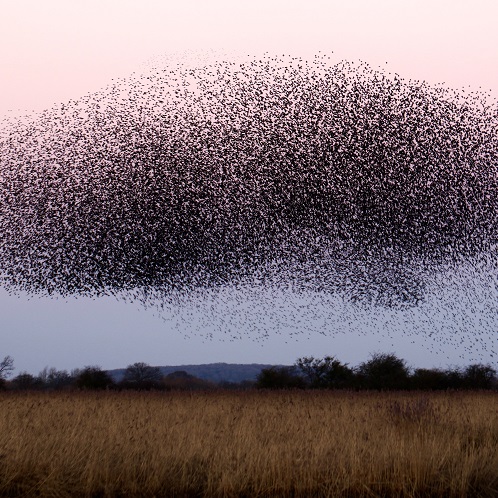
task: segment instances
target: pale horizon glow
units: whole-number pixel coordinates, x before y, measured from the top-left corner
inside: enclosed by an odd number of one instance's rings
[[[126,76],[151,57],[192,49],[242,50],[251,53],[265,51],[290,54],[333,53],[340,59],[365,61],[375,68],[380,66],[405,78],[425,80],[432,84],[442,83],[451,88],[469,87],[498,93],[498,35],[494,25],[498,12],[498,6],[492,1],[481,0],[474,2],[443,0],[437,2],[408,0],[402,3],[391,0],[376,1],[354,0],[350,2],[260,0],[253,2],[230,2],[226,0],[172,2],[168,1],[98,0],[67,2],[60,0],[18,0],[3,7],[0,23],[0,63],[3,70],[0,79],[0,116],[10,112],[41,110],[99,89],[113,78]]]

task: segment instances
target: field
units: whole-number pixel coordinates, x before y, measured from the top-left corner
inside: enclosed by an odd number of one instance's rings
[[[53,393],[0,393],[0,496],[97,496],[101,497],[126,496],[303,496],[407,496],[498,496],[498,393],[362,393],[305,391],[267,392],[250,391],[246,392],[179,393],[81,392]]]

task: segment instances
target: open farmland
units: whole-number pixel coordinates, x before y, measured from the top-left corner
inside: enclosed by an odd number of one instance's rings
[[[242,392],[190,393],[0,393],[0,495],[5,496],[411,496],[498,496],[498,397],[497,393],[412,393],[264,392]]]

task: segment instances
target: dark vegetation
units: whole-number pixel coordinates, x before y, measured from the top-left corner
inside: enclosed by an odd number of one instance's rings
[[[14,361],[12,357],[8,356],[6,356],[0,363],[0,389],[4,388],[5,386],[5,379],[10,376],[12,372],[14,369]]]
[[[160,372],[166,367],[153,367],[141,361],[128,366],[120,380],[116,381],[111,373],[102,369],[98,366],[89,366],[69,372],[47,367],[36,376],[23,371],[8,381],[14,369],[13,359],[8,355],[0,364],[0,388],[11,390],[46,390],[50,391],[65,390],[126,390],[149,391],[236,389],[332,389],[388,391],[393,390],[424,390],[428,391],[498,389],[497,371],[490,364],[473,364],[466,367],[449,367],[445,369],[410,368],[404,360],[391,353],[375,353],[366,361],[353,368],[330,355],[322,358],[306,357],[298,358],[293,366],[273,366],[261,369],[256,378],[233,382],[226,380],[215,382],[195,376],[185,370],[176,370],[165,375]]]
[[[376,353],[367,361],[354,368],[350,367],[333,357],[327,356],[322,359],[311,357],[299,358],[293,367],[275,367],[263,370],[257,380],[256,386],[262,388],[279,389],[283,388],[342,389],[367,390],[417,390],[496,389],[498,385],[497,372],[490,365],[476,364],[470,365],[464,368],[452,367],[445,369],[429,369],[417,368],[413,370],[409,368],[404,360],[399,358],[395,354]]]
[[[477,364],[470,365],[464,368],[453,367],[442,370],[437,368],[422,368],[410,369],[404,360],[393,354],[378,353],[372,355],[369,360],[354,368],[350,367],[333,357],[327,356],[321,359],[310,357],[299,358],[293,367],[275,367],[262,370],[256,383],[256,387],[273,389],[292,388],[298,387],[316,389],[348,389],[363,390],[367,389],[380,391],[389,390],[430,390],[463,389],[496,389],[498,385],[496,370],[489,365]]]

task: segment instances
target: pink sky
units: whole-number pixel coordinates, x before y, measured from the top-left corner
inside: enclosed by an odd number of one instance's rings
[[[202,48],[241,49],[249,53],[267,50],[287,54],[306,54],[333,50],[338,59],[362,60],[408,78],[421,79],[457,88],[469,85],[498,94],[498,31],[496,27],[498,4],[495,0],[340,0],[259,0],[245,1],[223,0],[176,1],[158,0],[9,0],[3,3],[0,24],[0,116],[23,110],[40,110],[99,89],[115,77],[124,76],[137,69],[145,59],[167,52]]]

